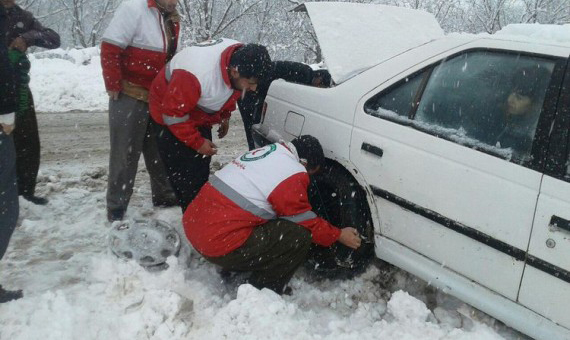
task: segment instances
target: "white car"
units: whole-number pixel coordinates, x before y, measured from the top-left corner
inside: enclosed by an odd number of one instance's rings
[[[311,201],[318,211],[338,225],[357,227],[368,243],[355,253],[341,247],[320,255],[321,259],[332,258],[339,266],[358,267],[372,248],[376,256],[409,272],[537,339],[570,339],[570,65],[570,26],[514,25],[495,35],[445,35],[433,17],[425,12],[379,5],[319,2],[304,5],[312,21],[324,58],[335,84],[329,88],[319,88],[278,81],[273,82],[265,102],[262,122],[254,127],[254,137],[258,145],[291,139],[302,134],[314,135],[322,142],[328,164],[324,172],[315,178],[317,185]]]

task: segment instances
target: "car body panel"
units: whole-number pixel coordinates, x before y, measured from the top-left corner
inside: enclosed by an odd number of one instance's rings
[[[462,45],[457,49],[449,49],[435,57],[410,67],[364,96],[356,109],[350,156],[351,161],[362,174],[369,185],[384,190],[398,198],[412,202],[422,208],[434,212],[463,227],[471,228],[485,237],[508,244],[491,248],[432,221],[428,221],[412,212],[406,213],[382,199],[377,199],[378,209],[381,215],[380,233],[409,247],[509,298],[516,301],[524,266],[524,257],[531,231],[542,174],[495,157],[431,135],[419,133],[414,129],[369,115],[364,112],[364,103],[374,95],[396,82],[433,63],[435,59],[440,60],[463,51],[483,49],[497,50],[509,47],[516,51],[525,50],[536,54],[540,49],[531,44],[512,42],[506,43],[493,39],[478,39]],[[367,75],[373,79],[402,67],[405,54],[367,71]],[[363,144],[369,144],[384,150],[384,155],[380,158],[361,149]],[[552,47],[550,53],[564,55],[567,48]],[[485,275],[490,272],[498,275]]]
[[[521,304],[530,308],[561,325],[570,328],[570,315],[566,301],[570,301],[570,149],[569,131],[570,127],[570,64],[566,72],[565,86],[559,100],[557,120],[561,124],[554,124],[553,136],[561,136],[564,142],[555,139],[550,141],[563,151],[557,156],[551,154],[555,162],[562,165],[557,176],[551,175],[545,175],[542,183],[531,237],[528,249],[528,258],[518,299]]]
[[[370,185],[413,203],[423,209],[427,209],[497,240],[507,243],[522,252],[528,243],[541,177],[540,173],[508,163],[505,167],[502,160],[430,135],[416,136],[400,126],[394,126],[376,118],[356,120],[351,146],[351,159]],[[524,266],[524,257],[515,257],[487,246],[438,223],[426,220],[415,212],[390,207],[389,202],[378,199],[378,210],[381,214],[380,233],[427,256],[481,284],[515,300]],[[384,150],[384,156],[380,159],[360,149],[361,143],[369,143]],[[507,182],[502,175],[508,171],[517,181]],[[489,168],[484,171],[478,170],[474,165]],[[513,233],[513,225],[517,226],[517,231]]]
[[[570,339],[570,330],[560,326],[536,313],[498,294],[475,283],[439,264],[419,254],[408,248],[380,235],[375,235],[376,256],[398,267],[403,268],[445,292],[469,303],[473,306],[492,315],[509,326],[515,328],[537,340]]]

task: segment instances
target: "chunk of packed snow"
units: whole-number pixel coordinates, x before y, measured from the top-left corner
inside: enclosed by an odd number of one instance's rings
[[[75,110],[90,111],[98,111],[107,110],[108,100],[103,80],[98,50],[94,48],[82,50],[73,50],[65,52],[58,50],[52,53],[42,52],[30,55],[31,66],[31,75],[30,87],[34,97],[37,112],[63,112]]]
[[[534,24],[510,24],[505,27],[496,33],[497,36],[514,36],[525,37],[525,39],[534,40],[544,43],[551,42],[566,45],[570,45],[570,24],[560,25]]]

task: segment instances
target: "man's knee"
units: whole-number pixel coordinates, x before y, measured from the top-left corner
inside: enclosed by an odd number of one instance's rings
[[[306,249],[308,250],[312,242],[312,236],[310,230],[304,227],[292,222],[284,220],[278,222],[281,223],[285,223],[288,230],[289,237],[288,237],[290,241],[294,244],[297,249],[302,250]]]
[[[312,235],[309,229],[299,225],[297,225],[298,229],[300,230],[299,232],[299,236],[302,240],[305,243],[309,243],[309,245],[312,241]]]

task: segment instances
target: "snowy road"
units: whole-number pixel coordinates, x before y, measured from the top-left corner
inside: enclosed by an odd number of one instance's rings
[[[75,113],[60,113],[38,114],[38,120],[42,149],[42,163],[45,167],[54,165],[71,160],[77,160],[94,164],[100,164],[108,158],[109,146],[108,117],[107,113],[95,112],[83,113]]]
[[[0,339],[332,339],[447,339],[451,340],[524,339],[521,335],[455,299],[429,288],[426,284],[398,270],[373,265],[363,274],[352,280],[339,281],[319,280],[302,268],[292,281],[293,296],[280,297],[269,291],[258,291],[247,285],[239,286],[222,283],[215,267],[195,255],[170,259],[168,270],[157,273],[147,272],[134,263],[121,261],[109,254],[106,244],[108,225],[105,221],[105,196],[108,143],[107,113],[52,113],[38,115],[43,149],[39,191],[51,200],[47,207],[35,206],[21,200],[21,220],[4,261],[0,265],[1,281],[7,288],[23,288],[26,298],[0,306]],[[159,209],[152,207],[146,170],[141,165],[128,213],[128,218],[153,217],[162,219],[180,229],[180,212],[177,208]],[[244,149],[245,141],[240,120],[234,117],[228,138],[218,142],[221,155],[216,157],[214,163],[225,163]]]

